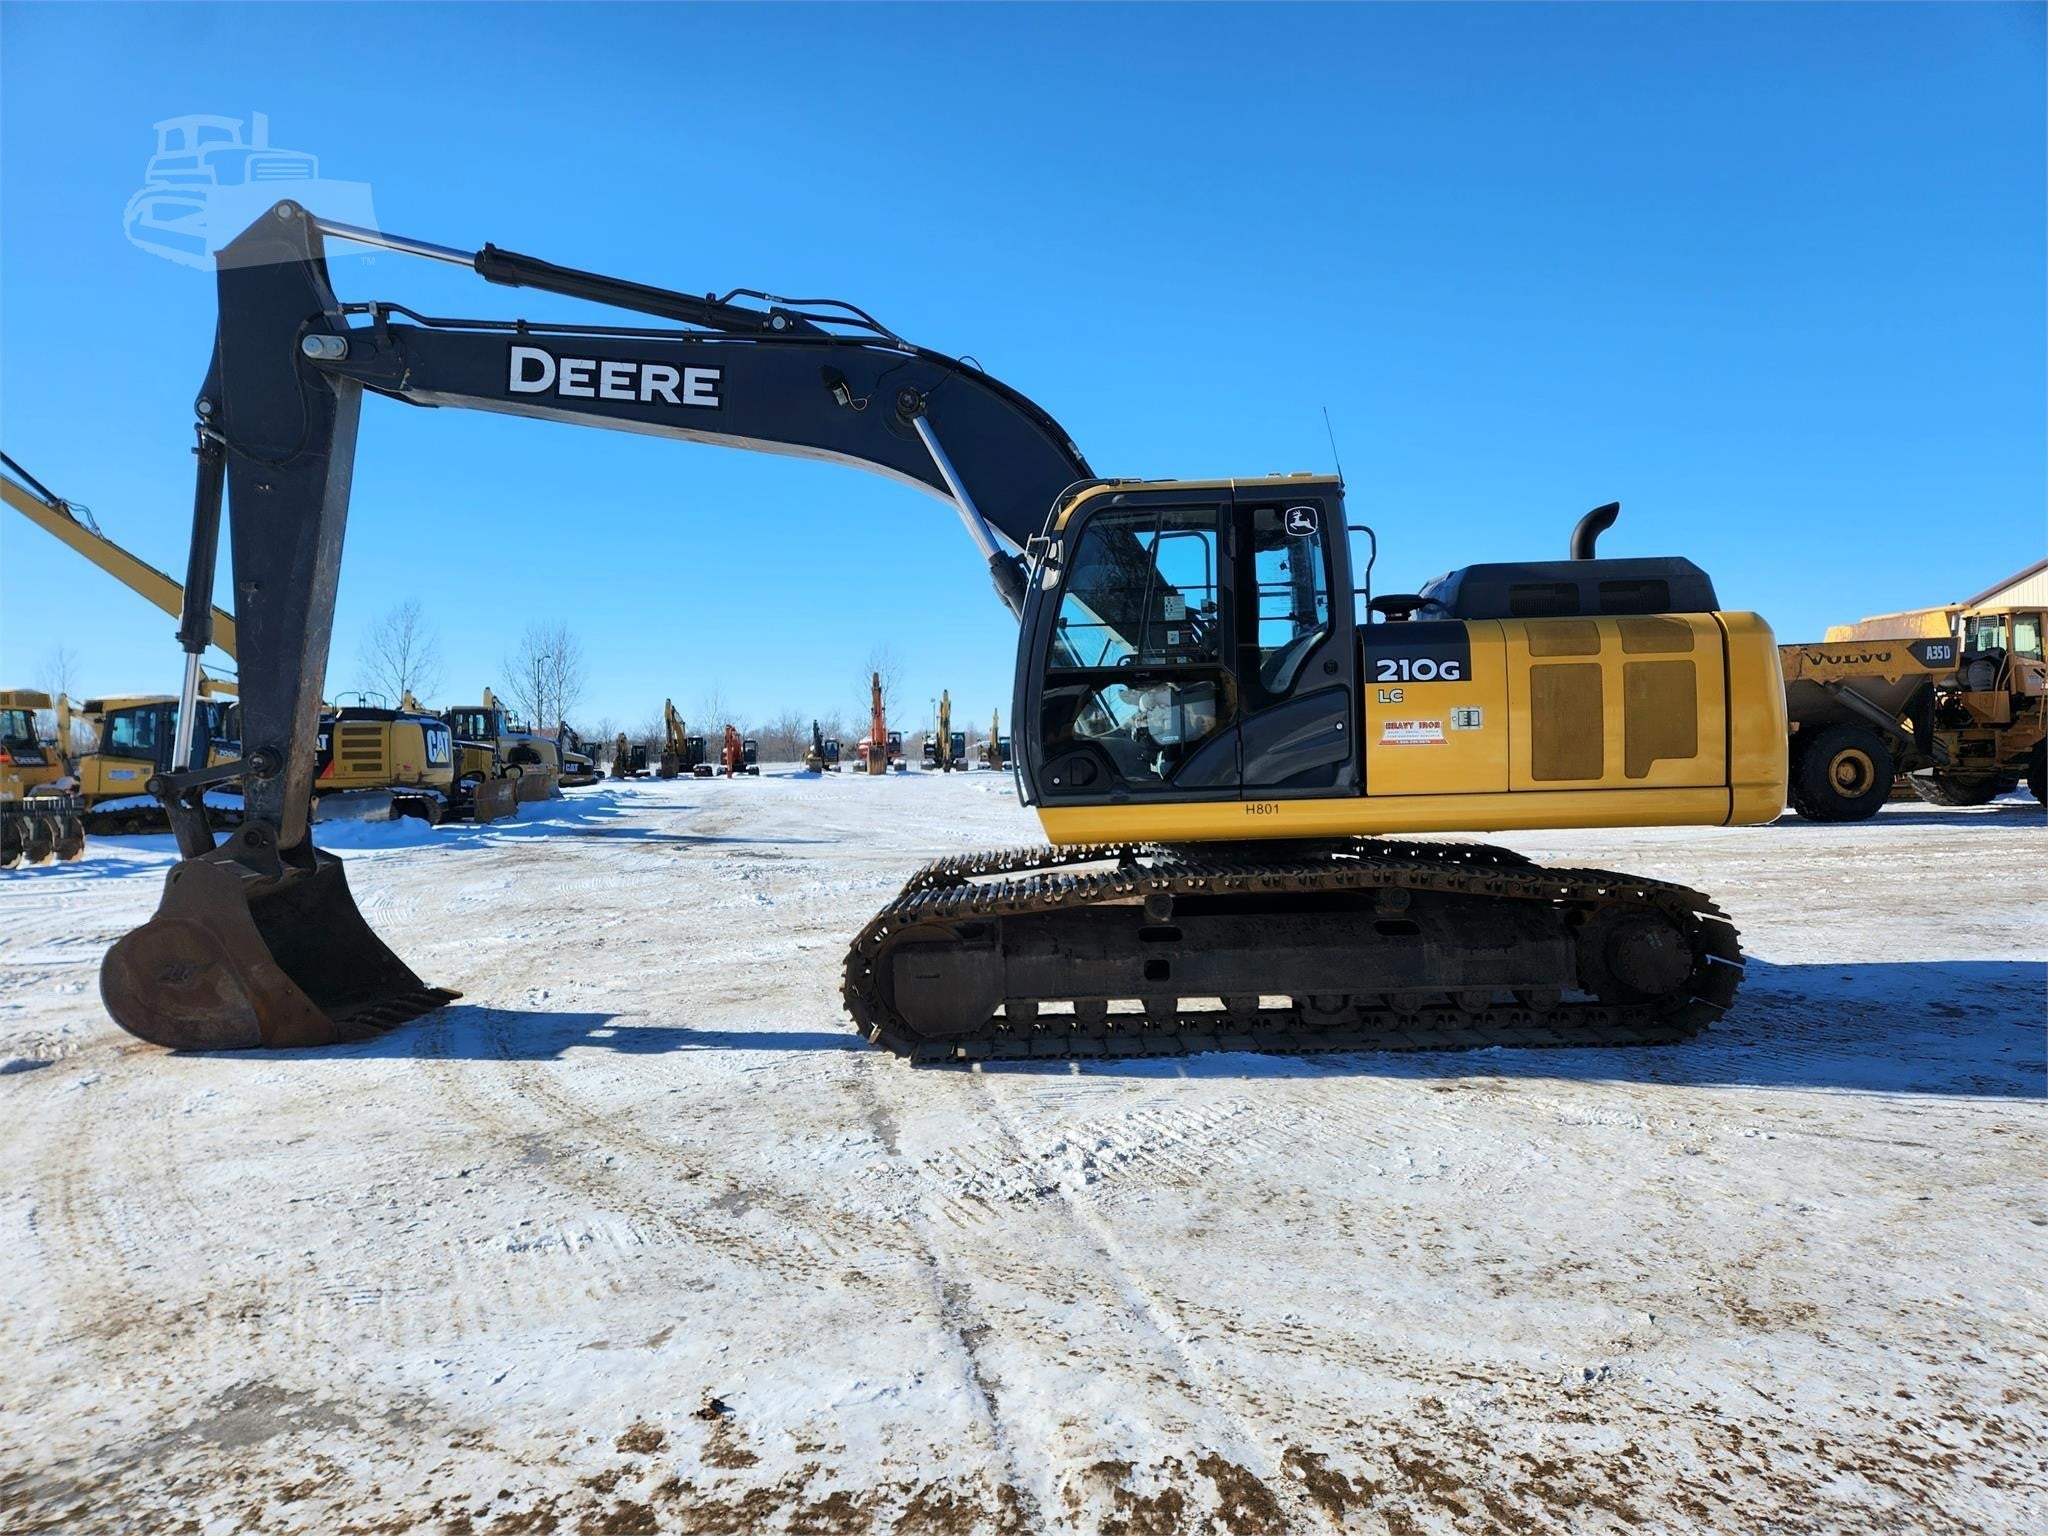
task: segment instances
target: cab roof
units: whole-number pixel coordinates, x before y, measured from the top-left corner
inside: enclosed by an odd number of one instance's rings
[[[1055,529],[1063,529],[1074,512],[1093,499],[1132,492],[1190,492],[1283,490],[1316,494],[1342,493],[1342,482],[1332,477],[1312,472],[1296,472],[1290,474],[1245,478],[1197,480],[1161,480],[1125,479],[1088,482],[1068,493],[1059,508],[1055,523]]]

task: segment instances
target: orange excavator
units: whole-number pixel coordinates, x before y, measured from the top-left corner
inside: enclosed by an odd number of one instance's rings
[[[759,776],[758,755],[758,742],[752,738],[743,738],[733,725],[727,724],[724,729],[724,737],[721,756],[723,776],[730,778],[740,776]]]
[[[868,736],[854,748],[857,772],[878,776],[891,771],[907,771],[907,765],[902,755],[901,733],[889,731],[887,724],[885,695],[879,672],[871,673],[871,722]]]

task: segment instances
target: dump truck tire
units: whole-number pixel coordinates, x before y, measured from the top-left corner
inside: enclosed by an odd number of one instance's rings
[[[1825,823],[1858,822],[1873,816],[1890,795],[1895,777],[1895,764],[1889,748],[1873,730],[1845,722],[1820,730],[1796,752],[1791,765],[1789,795],[1794,809],[1806,820]]]
[[[1915,794],[1927,803],[1948,807],[1968,807],[1984,805],[1995,799],[2000,791],[2000,782],[1995,774],[1969,778],[1932,773],[1910,775],[1908,781]]]

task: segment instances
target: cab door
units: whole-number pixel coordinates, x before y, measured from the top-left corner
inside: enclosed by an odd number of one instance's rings
[[[1291,493],[1284,487],[1238,487],[1233,493],[1234,587],[1237,593],[1234,673],[1240,706],[1240,789],[1245,799],[1309,798],[1356,794],[1359,786],[1355,643],[1342,503],[1336,495]]]
[[[1061,534],[1061,560],[1045,569],[1046,583],[1027,596],[1015,718],[1028,723],[1017,742],[1027,794],[1046,806],[1238,798],[1239,789],[1234,611],[1230,589],[1230,497],[1227,487],[1119,491],[1078,508]]]

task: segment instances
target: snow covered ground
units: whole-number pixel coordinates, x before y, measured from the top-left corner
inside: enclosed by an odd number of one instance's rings
[[[0,1530],[63,1531],[1026,1533],[2038,1530],[2048,1461],[2048,1214],[2044,1214],[2044,817],[2026,800],[1966,812],[1894,807],[1862,827],[1551,834],[1503,840],[1537,855],[1700,884],[1737,919],[1756,964],[1734,1015],[1687,1048],[917,1070],[856,1046],[836,997],[844,941],[921,859],[1037,836],[997,776],[814,779],[770,770],[762,780],[604,786],[486,828],[328,827],[368,917],[421,974],[465,999],[376,1043],[325,1052],[172,1057],[118,1033],[98,1007],[95,967],[107,943],[154,908],[168,839],[98,840],[85,862],[0,879]]]

